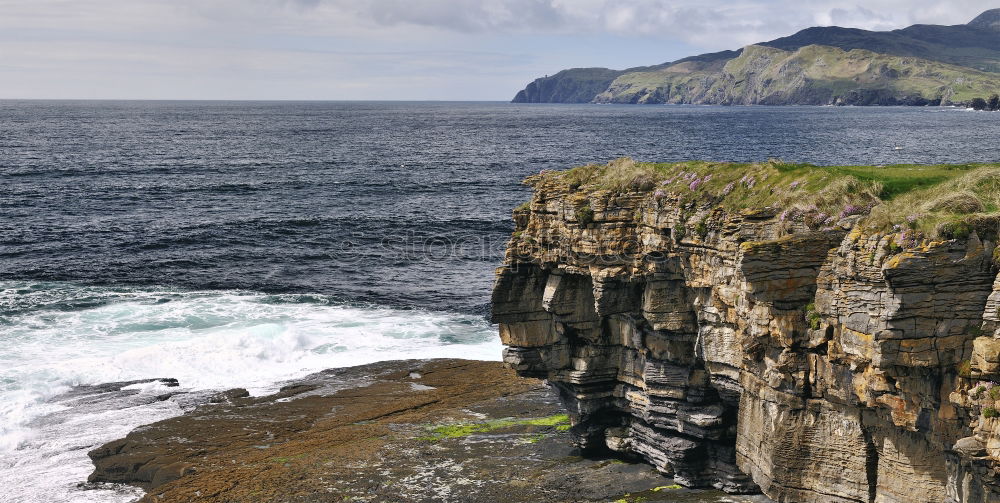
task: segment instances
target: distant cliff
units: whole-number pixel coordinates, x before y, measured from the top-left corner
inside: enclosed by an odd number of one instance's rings
[[[972,99],[1000,92],[1000,8],[983,13],[968,24],[952,26],[916,25],[900,30],[880,32],[834,27],[816,27],[803,30],[791,36],[749,46],[740,50],[701,55],[655,66],[616,71],[602,68],[572,69],[535,80],[515,96],[514,102],[584,103],[618,103],[773,104],[917,105],[967,103]]]
[[[520,103],[586,103],[592,101],[595,95],[604,91],[618,77],[626,73],[625,71],[618,71],[602,68],[579,68],[561,71],[554,75],[537,79],[517,93],[513,101]]]
[[[531,203],[514,211],[515,229],[493,294],[494,317],[506,346],[505,361],[522,375],[547,378],[570,412],[577,445],[641,457],[682,484],[695,487],[713,486],[731,492],[762,491],[779,503],[979,503],[1000,501],[1000,291],[998,235],[1000,191],[998,166],[815,167],[774,162],[758,164],[687,163],[652,165],[620,160],[607,165],[544,173],[527,179],[535,191]]]

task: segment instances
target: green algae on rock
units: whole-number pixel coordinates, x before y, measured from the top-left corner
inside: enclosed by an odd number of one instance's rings
[[[430,435],[422,438],[432,441],[448,438],[460,438],[479,433],[489,433],[495,431],[527,426],[550,427],[558,431],[567,431],[569,426],[569,417],[565,414],[559,414],[547,417],[523,419],[505,418],[476,423],[459,423],[434,426],[430,428]]]

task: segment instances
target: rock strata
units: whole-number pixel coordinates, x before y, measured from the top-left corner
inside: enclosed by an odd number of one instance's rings
[[[1000,421],[992,382],[1000,379],[1000,289],[993,242],[974,231],[955,239],[927,240],[900,248],[891,234],[863,230],[857,216],[844,215],[822,227],[787,221],[781,208],[725,208],[711,202],[686,202],[646,186],[586,192],[570,180],[536,176],[531,204],[514,211],[516,229],[496,278],[492,314],[507,347],[504,361],[521,375],[548,379],[572,415],[574,440],[579,447],[640,457],[688,487],[715,487],[734,494],[761,491],[778,502],[999,502]]]

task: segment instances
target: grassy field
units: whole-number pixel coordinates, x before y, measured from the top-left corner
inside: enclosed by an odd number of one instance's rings
[[[823,166],[775,161],[751,164],[698,162],[668,163],[646,163],[624,158],[602,165],[587,165],[560,172],[547,172],[527,178],[528,184],[547,183],[565,184],[570,191],[583,193],[644,191],[659,199],[675,200],[681,205],[716,205],[732,211],[769,207],[778,209],[782,220],[803,222],[813,228],[830,227],[847,218],[862,215],[862,227],[875,231],[895,231],[932,238],[962,237],[1000,214],[1000,165],[973,164],[953,165]]]

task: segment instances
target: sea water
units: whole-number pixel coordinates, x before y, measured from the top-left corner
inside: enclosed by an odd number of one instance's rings
[[[479,315],[339,304],[321,295],[273,295],[236,291],[194,291],[144,287],[114,288],[25,281],[0,281],[0,423],[0,484],[5,488],[2,501],[131,501],[137,492],[126,488],[81,491],[77,486],[93,469],[85,453],[92,447],[125,435],[133,428],[183,412],[177,402],[153,398],[168,392],[246,388],[254,396],[275,391],[280,382],[331,367],[358,365],[375,361],[417,358],[462,358],[497,360],[501,350],[494,329]],[[140,393],[121,408],[122,401],[102,401],[100,395],[88,396],[85,404],[59,398],[76,385],[127,381],[161,377],[176,378],[181,386],[168,389],[161,381],[130,386]]]
[[[92,468],[86,452],[141,425],[183,413],[185,400],[157,398],[180,389],[192,397],[238,386],[260,395],[291,379],[325,368],[402,358],[455,357],[498,360],[501,350],[496,331],[486,320],[493,274],[512,228],[509,211],[530,196],[521,179],[536,172],[629,156],[642,160],[760,161],[773,158],[827,165],[996,161],[1000,115],[945,108],[883,108],[517,105],[502,103],[0,101],[0,488],[3,502],[133,501],[142,491],[126,487],[80,488]],[[128,394],[103,392],[96,384],[157,378],[177,378],[176,389],[156,381],[132,385]]]

